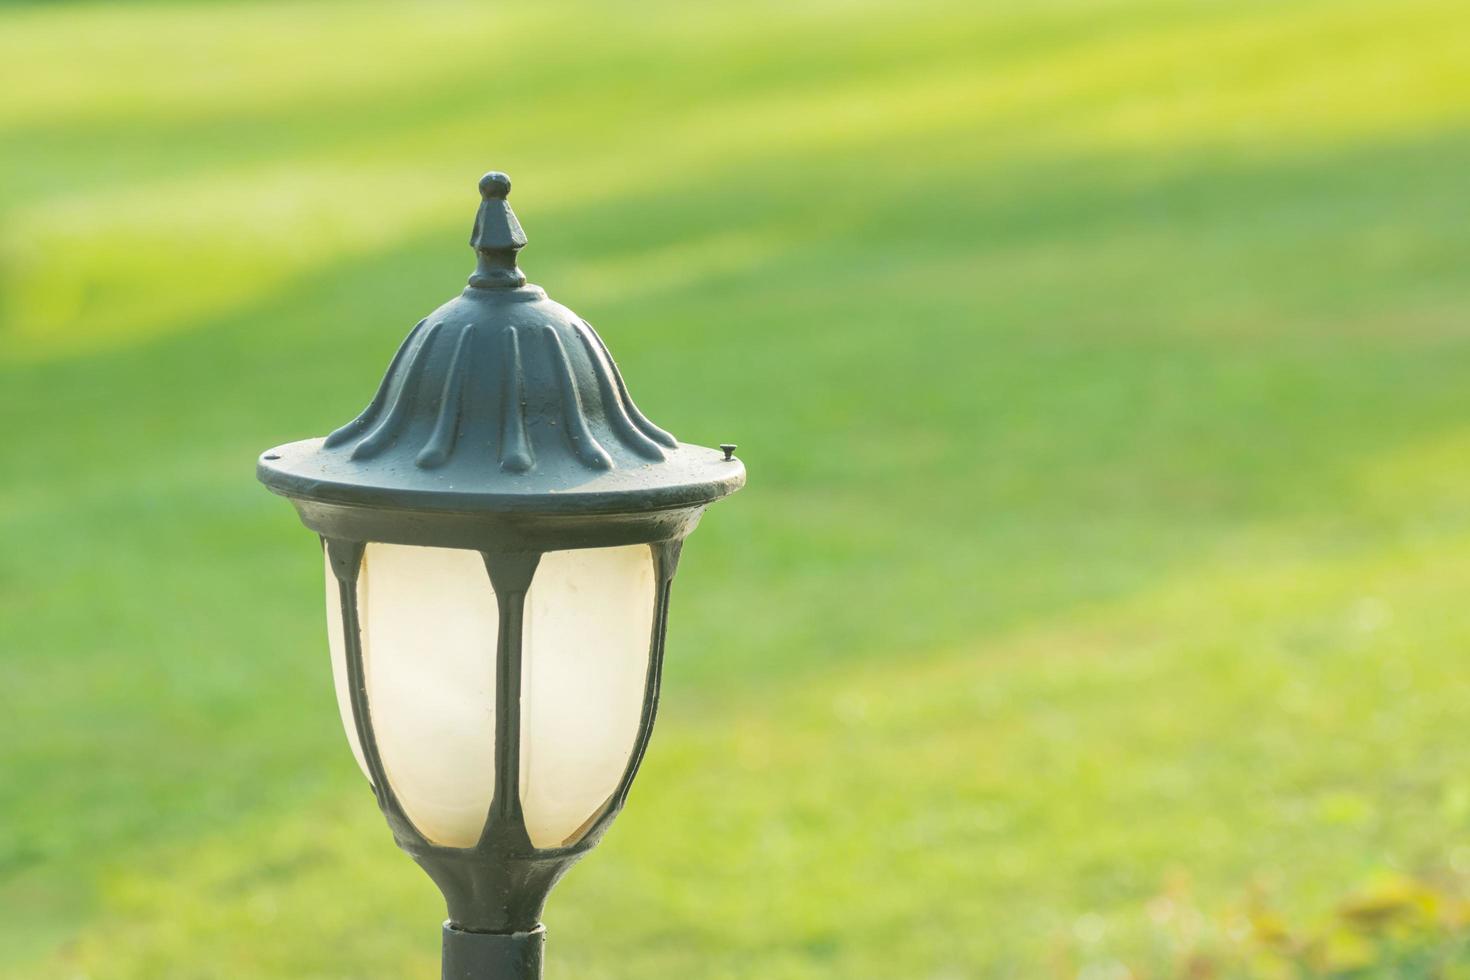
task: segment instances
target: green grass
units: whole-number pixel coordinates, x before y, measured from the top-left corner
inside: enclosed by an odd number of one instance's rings
[[[394,849],[338,731],[321,621],[319,558],[287,507],[251,479],[256,451],[335,426],[357,410],[407,327],[461,284],[477,174],[493,166],[513,173],[530,277],[599,325],[648,414],[687,441],[741,443],[751,486],[710,514],[686,551],[673,616],[664,715],[628,811],[549,903],[550,978],[1459,977],[1470,975],[1470,603],[1470,10],[1453,2],[1076,3],[612,5],[32,4],[0,11],[0,871],[0,978],[123,980],[433,976],[439,903],[431,885]]]

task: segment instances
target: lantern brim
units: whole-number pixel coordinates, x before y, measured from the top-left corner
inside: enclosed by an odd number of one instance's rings
[[[743,487],[746,477],[744,464],[713,449],[681,443],[658,465],[613,469],[591,474],[578,471],[575,475],[540,469],[519,475],[513,492],[501,480],[493,491],[477,486],[470,473],[458,474],[452,466],[428,471],[409,465],[401,467],[362,466],[338,453],[323,452],[323,438],[294,442],[268,450],[259,457],[256,476],[271,491],[294,500],[386,510],[399,510],[461,515],[530,514],[554,515],[627,514],[705,506]]]

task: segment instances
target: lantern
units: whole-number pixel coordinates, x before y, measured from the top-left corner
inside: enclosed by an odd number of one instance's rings
[[[623,805],[649,740],[657,705],[670,591],[682,544],[710,503],[742,487],[746,475],[730,444],[714,450],[681,443],[638,411],[603,341],[588,323],[525,280],[516,258],[527,239],[506,200],[511,181],[492,171],[479,182],[482,199],[470,239],[479,259],[466,289],[415,325],[395,354],[375,395],[360,415],[326,437],[285,444],[260,455],[257,476],[271,491],[288,498],[323,543],[329,644],[339,706],[352,750],[397,841],[433,878],[448,903],[442,938],[446,979],[539,977],[544,933],[539,919],[547,894],[566,869],[596,844]]]

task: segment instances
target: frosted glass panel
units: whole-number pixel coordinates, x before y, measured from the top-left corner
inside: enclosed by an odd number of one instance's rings
[[[375,739],[388,781],[407,815],[427,840],[447,846],[472,847],[484,828],[494,791],[495,668],[499,607],[481,556],[477,551],[370,543],[366,548],[358,590],[369,703]]]
[[[326,600],[328,636],[334,685],[340,714],[354,756],[361,770],[371,783],[371,778],[356,730],[347,675],[345,642],[339,582],[332,570],[330,559],[326,560]]]
[[[527,598],[523,637],[520,796],[532,844],[543,849],[576,841],[587,823],[617,787],[636,740],[641,715],[655,605],[655,575],[650,547],[640,546],[550,552],[541,558]]]

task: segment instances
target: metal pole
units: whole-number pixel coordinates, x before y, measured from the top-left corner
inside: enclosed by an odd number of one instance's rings
[[[531,932],[504,934],[467,932],[456,929],[446,922],[443,928],[443,980],[540,980],[542,973],[543,951],[545,934],[544,927],[539,925]]]

